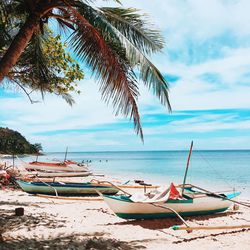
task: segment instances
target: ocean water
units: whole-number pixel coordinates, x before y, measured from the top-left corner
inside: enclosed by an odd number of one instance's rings
[[[66,158],[80,162],[91,161],[90,167],[95,173],[104,174],[125,181],[138,179],[142,179],[148,183],[165,185],[173,182],[177,184],[182,183],[185,171],[189,151],[134,151],[132,152],[69,152]],[[250,150],[223,150],[219,151],[193,151],[188,172],[186,183],[191,183],[208,189],[214,191],[223,190],[221,191],[235,189],[242,192],[242,197],[250,198]],[[39,160],[63,160],[66,153],[46,153],[46,155],[39,157]]]

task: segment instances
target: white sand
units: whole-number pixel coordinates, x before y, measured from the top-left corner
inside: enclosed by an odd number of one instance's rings
[[[106,248],[98,247],[92,249],[134,249],[140,246],[149,249],[246,249],[250,249],[250,230],[246,229],[221,230],[203,231],[194,231],[190,234],[185,231],[174,231],[170,227],[174,225],[182,225],[178,219],[169,219],[134,221],[127,221],[116,217],[103,201],[70,201],[41,198],[29,195],[21,191],[0,190],[0,203],[1,227],[4,242],[0,244],[0,249],[30,249],[35,249],[37,245],[31,240],[40,241],[44,247],[43,249],[50,248],[54,240],[62,241],[69,236],[72,239],[65,241],[65,246],[73,245],[75,240],[79,243],[78,247],[71,249],[89,249],[87,248],[80,248],[82,239],[97,237],[104,239],[115,239],[121,241],[125,241],[131,248],[122,247]],[[210,216],[205,216],[191,217],[187,218],[188,223],[193,226],[208,226],[235,225],[250,224],[250,210],[241,206],[238,211],[229,210],[228,212]],[[23,207],[26,215],[19,217],[13,215],[15,207]]]

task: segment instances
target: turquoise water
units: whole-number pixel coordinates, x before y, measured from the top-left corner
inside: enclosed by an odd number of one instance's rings
[[[172,181],[175,183],[182,183],[188,155],[188,151],[143,151],[137,152],[82,152],[68,153],[67,158],[81,162],[82,160],[87,161],[91,161],[91,168],[95,173],[99,173],[118,178],[124,181],[138,179],[142,179],[149,183],[158,184],[167,184]],[[186,183],[196,184],[214,191],[218,189],[228,190],[234,188],[242,192],[242,196],[246,197],[250,197],[250,150],[240,150],[232,151],[193,151],[192,155]],[[39,160],[64,159],[64,153],[47,153],[46,155],[39,158]]]

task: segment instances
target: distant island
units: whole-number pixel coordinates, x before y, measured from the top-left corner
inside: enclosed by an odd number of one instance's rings
[[[36,154],[40,153],[41,150],[42,152],[42,147],[40,143],[38,143],[32,144],[27,141],[25,137],[20,134],[19,132],[12,130],[8,128],[1,128],[0,126],[0,154]]]

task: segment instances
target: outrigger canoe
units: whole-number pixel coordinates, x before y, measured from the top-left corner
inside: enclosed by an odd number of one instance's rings
[[[186,185],[186,187],[182,196],[179,195],[172,198],[169,189],[161,193],[157,194],[152,198],[145,196],[139,198],[135,195],[130,196],[128,195],[120,195],[116,196],[112,195],[102,195],[104,200],[117,216],[126,219],[154,219],[161,218],[176,217],[176,214],[172,210],[176,211],[180,216],[204,215],[216,213],[226,211],[230,207],[232,203],[230,200],[240,194],[240,192],[235,192],[228,194],[213,195],[210,193],[206,193],[194,190],[190,185]]]
[[[96,190],[101,193],[104,194],[108,194],[112,195],[116,194],[119,190],[116,188],[111,186],[105,185],[101,185],[94,183],[89,182],[83,183],[74,183],[66,182],[68,183],[58,182],[28,182],[20,180],[15,180],[16,182],[21,188],[24,191],[31,194],[38,194],[59,195],[76,196],[97,194]]]
[[[64,171],[51,172],[33,171],[29,171],[24,173],[23,174],[23,175],[31,177],[49,178],[52,177],[86,177],[93,174],[94,173],[86,171],[80,172],[62,172]]]
[[[152,219],[174,217],[178,216],[184,223],[182,216],[202,215],[218,213],[226,211],[235,201],[232,199],[240,194],[240,192],[235,192],[227,194],[217,194],[190,184],[185,184],[193,145],[193,141],[192,141],[189,153],[183,184],[176,187],[173,183],[162,192],[159,191],[147,193],[143,195],[134,194],[132,195],[127,192],[123,195],[114,196],[98,193],[103,196],[104,200],[117,216],[126,219]]]
[[[40,162],[34,161],[36,162],[25,163],[25,166],[26,170],[31,171],[37,170],[49,172],[58,172],[56,171],[65,172],[78,172],[89,171],[88,167],[85,164],[84,166],[82,165],[80,166],[73,162],[69,161],[60,163],[60,162],[53,163],[49,162]]]

